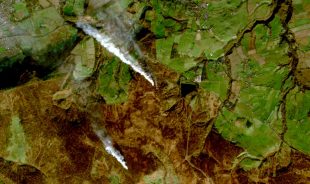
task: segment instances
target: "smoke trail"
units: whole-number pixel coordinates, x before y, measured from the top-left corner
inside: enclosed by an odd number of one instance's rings
[[[87,23],[81,22],[77,22],[76,25],[80,28],[87,34],[93,37],[94,38],[104,47],[110,52],[116,56],[123,62],[128,65],[132,67],[132,69],[140,74],[154,86],[154,82],[152,78],[152,75],[144,70],[139,64],[130,54],[128,50],[122,49],[115,44],[110,36],[104,33],[99,32],[98,30]]]
[[[98,125],[94,124],[92,124],[93,130],[95,133],[99,138],[103,144],[104,146],[106,151],[115,158],[116,158],[119,163],[127,170],[128,168],[125,161],[124,157],[122,156],[120,152],[113,147],[112,139],[108,136],[104,130],[104,129],[98,127]]]

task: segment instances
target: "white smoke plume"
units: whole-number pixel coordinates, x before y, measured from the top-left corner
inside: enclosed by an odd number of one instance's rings
[[[101,32],[87,23],[83,22],[77,22],[76,25],[80,28],[87,34],[93,37],[94,38],[104,47],[110,52],[116,56],[123,62],[128,65],[132,67],[132,69],[140,74],[154,86],[154,80],[152,79],[152,75],[144,70],[136,60],[136,59],[132,57],[128,51],[119,47],[114,43],[112,38],[108,35],[104,33]]]
[[[98,125],[92,124],[93,129],[95,133],[99,138],[103,144],[105,148],[106,151],[115,158],[116,158],[119,163],[127,170],[128,168],[127,166],[124,158],[119,151],[114,148],[113,145],[112,139],[108,136],[104,130],[104,129],[98,127]]]

